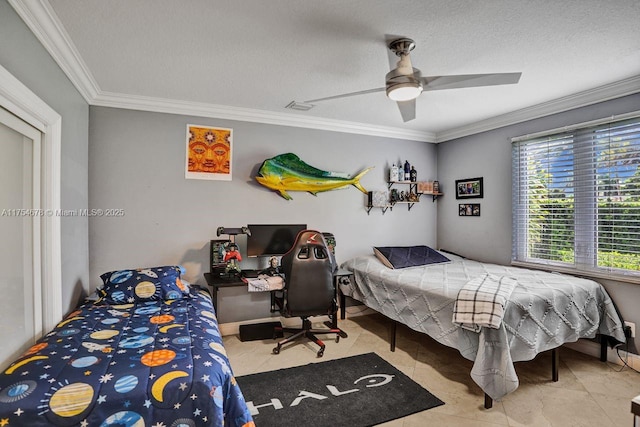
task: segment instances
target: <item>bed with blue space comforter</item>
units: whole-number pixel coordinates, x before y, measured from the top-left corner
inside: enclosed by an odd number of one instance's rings
[[[0,376],[0,425],[117,426],[253,426],[253,422],[226,356],[211,299],[206,291],[194,288],[185,291],[175,271],[170,269],[166,280],[167,266],[156,269],[128,270],[108,273],[98,302],[87,302],[70,314],[5,370]]]

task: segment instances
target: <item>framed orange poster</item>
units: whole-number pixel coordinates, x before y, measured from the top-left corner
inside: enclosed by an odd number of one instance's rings
[[[222,180],[232,181],[232,129],[208,127],[199,125],[187,124],[185,179]]]

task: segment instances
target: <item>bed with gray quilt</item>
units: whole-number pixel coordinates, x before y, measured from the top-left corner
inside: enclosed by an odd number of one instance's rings
[[[373,254],[354,258],[342,264],[341,268],[353,271],[353,280],[341,286],[341,292],[360,301],[376,311],[417,331],[425,333],[444,345],[458,349],[462,356],[474,362],[471,376],[487,395],[498,400],[517,389],[519,382],[514,367],[514,362],[531,360],[539,353],[582,338],[593,338],[597,334],[613,337],[616,341],[625,342],[623,324],[612,301],[604,288],[597,282],[573,276],[480,262],[445,253],[451,262],[397,269],[388,268]],[[476,278],[488,274],[497,277],[509,277],[516,283],[505,305],[501,324],[497,329],[482,327],[477,333],[453,322],[454,303],[461,288]]]

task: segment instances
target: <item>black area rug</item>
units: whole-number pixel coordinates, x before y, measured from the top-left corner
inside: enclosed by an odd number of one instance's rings
[[[371,426],[445,404],[411,379],[374,353],[361,355],[296,367],[238,377],[238,382],[258,427],[277,426]]]

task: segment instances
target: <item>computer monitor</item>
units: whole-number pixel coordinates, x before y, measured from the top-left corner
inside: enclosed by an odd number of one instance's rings
[[[248,224],[250,235],[247,236],[247,256],[251,257],[270,256],[281,256],[291,249],[299,232],[307,229],[307,224]]]

